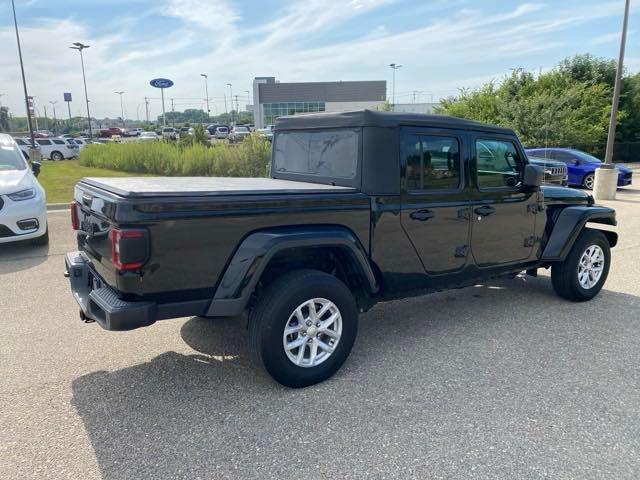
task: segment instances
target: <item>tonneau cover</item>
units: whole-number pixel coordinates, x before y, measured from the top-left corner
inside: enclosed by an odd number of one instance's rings
[[[85,177],[80,182],[128,198],[134,198],[176,196],[205,196],[228,195],[275,194],[318,193],[341,193],[356,192],[354,188],[268,178],[195,177]]]

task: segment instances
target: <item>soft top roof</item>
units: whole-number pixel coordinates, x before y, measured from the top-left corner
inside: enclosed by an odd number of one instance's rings
[[[401,126],[422,126],[471,130],[476,130],[513,135],[514,133],[511,129],[460,118],[441,115],[431,115],[408,113],[385,112],[369,110],[360,110],[347,112],[303,114],[280,117],[276,119],[275,130],[300,130],[322,128],[362,127],[366,126],[391,128]]]

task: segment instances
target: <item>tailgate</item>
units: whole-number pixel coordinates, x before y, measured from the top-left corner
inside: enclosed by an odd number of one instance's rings
[[[89,190],[80,183],[75,188],[74,201],[78,222],[77,240],[79,249],[86,255],[92,268],[110,285],[116,286],[116,273],[115,268],[111,261],[111,241],[109,235],[111,227],[115,225],[115,214],[118,207],[117,201],[107,195],[93,189]]]

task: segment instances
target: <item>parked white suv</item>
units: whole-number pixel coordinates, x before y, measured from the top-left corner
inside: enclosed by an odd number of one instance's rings
[[[131,136],[140,136],[144,131],[144,129],[142,128],[137,127],[135,128],[131,128],[126,130],[124,134],[124,136],[130,137]]]
[[[34,162],[32,171],[13,138],[5,134],[0,134],[0,244],[24,240],[31,240],[37,244],[44,245],[48,243],[48,236],[45,192],[35,177],[39,172],[40,163]]]
[[[77,157],[79,150],[79,146],[74,143],[67,143],[68,138],[56,137],[51,138],[39,138],[35,139],[37,145],[39,146],[41,153],[43,159],[58,160],[68,159]],[[32,141],[28,138],[17,138],[16,142],[21,150],[26,154],[28,154],[28,148]]]
[[[17,138],[15,139],[14,139],[18,147],[22,152],[25,158],[25,159],[29,160],[29,150],[31,147],[31,139],[27,138]],[[40,146],[36,143],[35,148],[40,151]]]

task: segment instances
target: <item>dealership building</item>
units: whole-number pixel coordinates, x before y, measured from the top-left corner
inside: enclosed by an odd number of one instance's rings
[[[364,109],[375,109],[386,100],[386,81],[348,81],[326,82],[307,82],[285,83],[276,81],[275,77],[255,77],[253,83],[253,104],[254,120],[256,128],[261,128],[274,123],[277,117],[312,112],[337,112]]]

